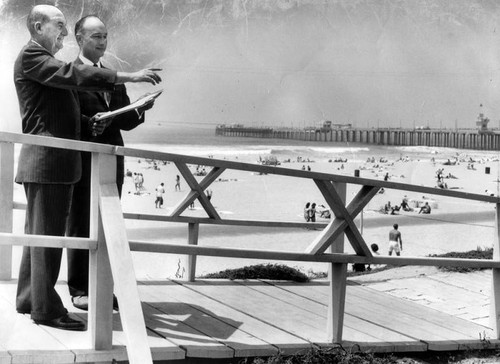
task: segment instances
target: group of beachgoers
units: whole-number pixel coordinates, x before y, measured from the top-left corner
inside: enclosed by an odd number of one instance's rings
[[[409,205],[409,200],[406,194],[401,201],[400,205],[392,205],[389,200],[380,211],[385,214],[396,215],[399,211],[403,211],[410,212],[417,211]],[[432,209],[428,201],[425,201],[419,208],[418,214],[430,214]],[[422,197],[425,199],[425,196]]]
[[[315,203],[307,202],[304,208],[303,214],[306,222],[316,222],[316,214],[318,214],[318,216],[322,218],[329,219],[331,218],[331,211],[323,205],[318,205]]]

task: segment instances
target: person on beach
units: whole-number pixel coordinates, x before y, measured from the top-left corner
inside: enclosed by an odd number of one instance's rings
[[[96,121],[95,114],[86,119],[81,113],[76,91],[114,91],[115,85],[130,82],[145,82],[156,84],[162,80],[153,70],[147,69],[134,73],[126,73],[60,61],[53,56],[63,47],[63,40],[68,34],[66,18],[57,7],[50,5],[34,5],[27,17],[27,25],[31,38],[19,53],[14,65],[14,81],[19,103],[23,133],[77,140],[80,138],[81,128],[97,134],[102,133],[102,125]],[[16,182],[23,185],[27,200],[25,234],[64,236],[72,198],[74,185],[82,176],[81,152],[42,146],[23,144],[19,155]],[[32,246],[24,246],[21,260],[16,297],[16,312],[29,315],[36,324],[67,330],[85,331],[85,322],[70,317],[55,287],[59,274],[63,249]]]
[[[175,191],[180,191],[181,187],[180,189],[180,176],[178,175],[176,175],[176,178]]]
[[[398,230],[398,224],[394,224],[392,229],[389,233],[389,249],[388,253],[390,257],[391,256],[393,251],[395,251],[396,255],[400,257],[400,253],[403,249],[402,244],[402,238],[401,234]]]
[[[206,194],[208,200],[211,201],[212,195],[212,191],[211,189],[207,189]]]
[[[304,218],[306,222],[310,222],[309,209],[310,211],[310,202],[307,202],[304,208]]]
[[[370,245],[370,247],[373,253],[373,255],[380,255],[379,251],[379,247],[378,244],[374,243]],[[372,269],[371,264],[368,264],[366,268],[366,270],[371,271]],[[376,266],[378,265],[374,265],[374,268],[378,267]]]
[[[310,222],[315,222],[316,220],[316,203],[312,203],[311,206],[308,211],[309,219]]]
[[[133,194],[139,195],[140,193],[140,179],[139,174],[134,172],[133,180],[135,188],[135,193]]]
[[[430,214],[431,212],[431,208],[427,201],[426,201],[424,205],[420,208],[419,213],[420,215],[420,213],[425,214]]]
[[[101,69],[106,69],[101,60],[107,48],[107,28],[100,18],[94,15],[84,17],[77,21],[74,32],[80,52],[73,64],[78,65],[85,65]],[[73,237],[88,237],[90,226],[91,153],[82,152],[82,178],[75,184],[68,222],[67,235]],[[105,119],[100,123],[103,128],[102,133],[96,134],[82,127],[81,140],[104,144],[124,146],[121,130],[130,131],[145,121],[144,113],[154,105],[154,100],[141,108],[124,113],[113,118]],[[74,307],[84,310],[88,310],[88,280],[89,254],[88,250],[76,249],[68,249],[67,253],[68,269],[68,286]],[[79,102],[82,115],[92,116],[97,113],[115,110],[130,104],[125,85],[116,85],[114,90],[110,92],[78,91]],[[116,156],[116,184],[120,198],[124,179],[124,156]],[[115,298],[114,308],[118,306]],[[136,190],[140,190],[139,185]]]
[[[163,196],[165,192],[164,185],[163,181],[161,184],[156,187],[156,193],[155,208],[162,208],[164,202],[163,197]]]
[[[405,195],[402,200],[401,205],[400,203],[400,208],[404,210],[402,211],[413,211],[413,208],[410,207],[408,203],[408,199],[406,195]]]

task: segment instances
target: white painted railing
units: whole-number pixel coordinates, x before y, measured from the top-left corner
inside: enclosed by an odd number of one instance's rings
[[[330,262],[330,299],[327,330],[330,342],[342,342],[347,267],[348,263],[474,267],[493,268],[492,311],[492,325],[498,336],[500,321],[500,282],[499,223],[498,211],[500,199],[496,197],[355,177],[257,165],[230,161],[173,154],[36,136],[0,132],[0,181],[2,185],[0,192],[0,279],[10,279],[12,267],[12,245],[37,246],[86,249],[90,250],[89,311],[89,328],[92,340],[89,346],[96,350],[110,349],[112,340],[112,292],[115,291],[120,303],[120,314],[127,341],[128,356],[131,363],[151,363],[152,360],[132,262],[131,251],[141,251],[188,255],[187,279],[194,280],[196,269],[196,255],[224,257],[319,262]],[[494,260],[373,256],[354,222],[355,218],[381,188],[409,191],[491,203],[496,207],[495,224]],[[312,223],[274,221],[222,219],[204,192],[224,171],[233,169],[313,180],[334,214],[330,223],[315,223],[314,227],[322,228],[316,238],[304,252],[276,251],[197,246],[200,224],[296,228],[310,227]],[[12,234],[13,209],[23,207],[13,201],[14,143],[41,145],[92,152],[91,230],[89,239]],[[116,155],[174,162],[190,188],[168,216],[133,213],[123,214],[115,180]],[[182,223],[186,223],[188,228],[188,244],[149,243],[142,241],[128,241],[123,218]],[[208,214],[206,218],[180,216],[196,198]],[[203,165],[213,169],[198,183],[186,164]],[[354,198],[346,204],[346,184],[361,186]],[[345,236],[357,254],[344,254]]]

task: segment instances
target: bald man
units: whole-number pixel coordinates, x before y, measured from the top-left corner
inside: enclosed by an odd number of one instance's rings
[[[18,55],[14,67],[14,80],[20,108],[23,133],[80,140],[81,118],[77,90],[98,91],[114,91],[115,85],[127,82],[148,82],[156,85],[162,79],[149,68],[133,73],[126,73],[63,62],[53,57],[63,46],[64,37],[68,34],[66,19],[58,8],[48,5],[36,5],[27,17],[27,25],[31,38]],[[32,145],[22,145],[15,182],[23,184],[27,200],[25,234],[64,236],[74,185],[81,178],[81,157],[79,152]],[[85,330],[84,323],[69,316],[55,288],[60,268],[62,248],[27,247],[23,249],[18,282],[16,301],[16,310],[20,313],[29,313],[35,323],[67,330]],[[92,116],[85,120],[84,126],[96,133],[100,132],[99,127]]]
[[[96,15],[89,15],[78,20],[75,26],[75,36],[80,49],[80,53],[74,63],[78,65],[84,64],[101,68],[105,68],[101,60],[107,48],[108,34],[105,24]],[[90,205],[91,153],[82,152],[82,179],[75,185],[68,223],[68,236],[77,237],[89,237]],[[88,310],[88,302],[89,251],[79,249],[68,249],[68,285],[73,304],[78,309]],[[144,112],[153,106],[154,100],[140,109],[118,115],[106,123],[101,123],[104,127],[100,135],[94,135],[88,132],[82,132],[82,140],[100,143],[124,146],[121,130],[129,131],[144,122]],[[81,112],[88,117],[98,113],[118,109],[131,104],[124,85],[117,85],[113,92],[78,91]],[[117,186],[120,196],[124,177],[124,156],[117,156],[117,171],[116,176]],[[116,310],[118,306],[115,296],[113,302],[113,306]]]

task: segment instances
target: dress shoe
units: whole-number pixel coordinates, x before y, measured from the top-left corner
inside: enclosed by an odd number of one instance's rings
[[[83,310],[88,311],[88,296],[75,296],[71,298],[72,300],[73,306],[79,309]]]
[[[86,331],[85,323],[81,321],[73,319],[66,314],[66,315],[60,317],[55,319],[49,320],[33,320],[38,325],[43,325],[60,329],[64,330],[81,331]]]
[[[75,307],[82,310],[88,311],[88,296],[76,296],[72,297],[73,306]],[[117,299],[115,295],[113,295],[113,308],[115,311],[119,311],[119,308]]]

